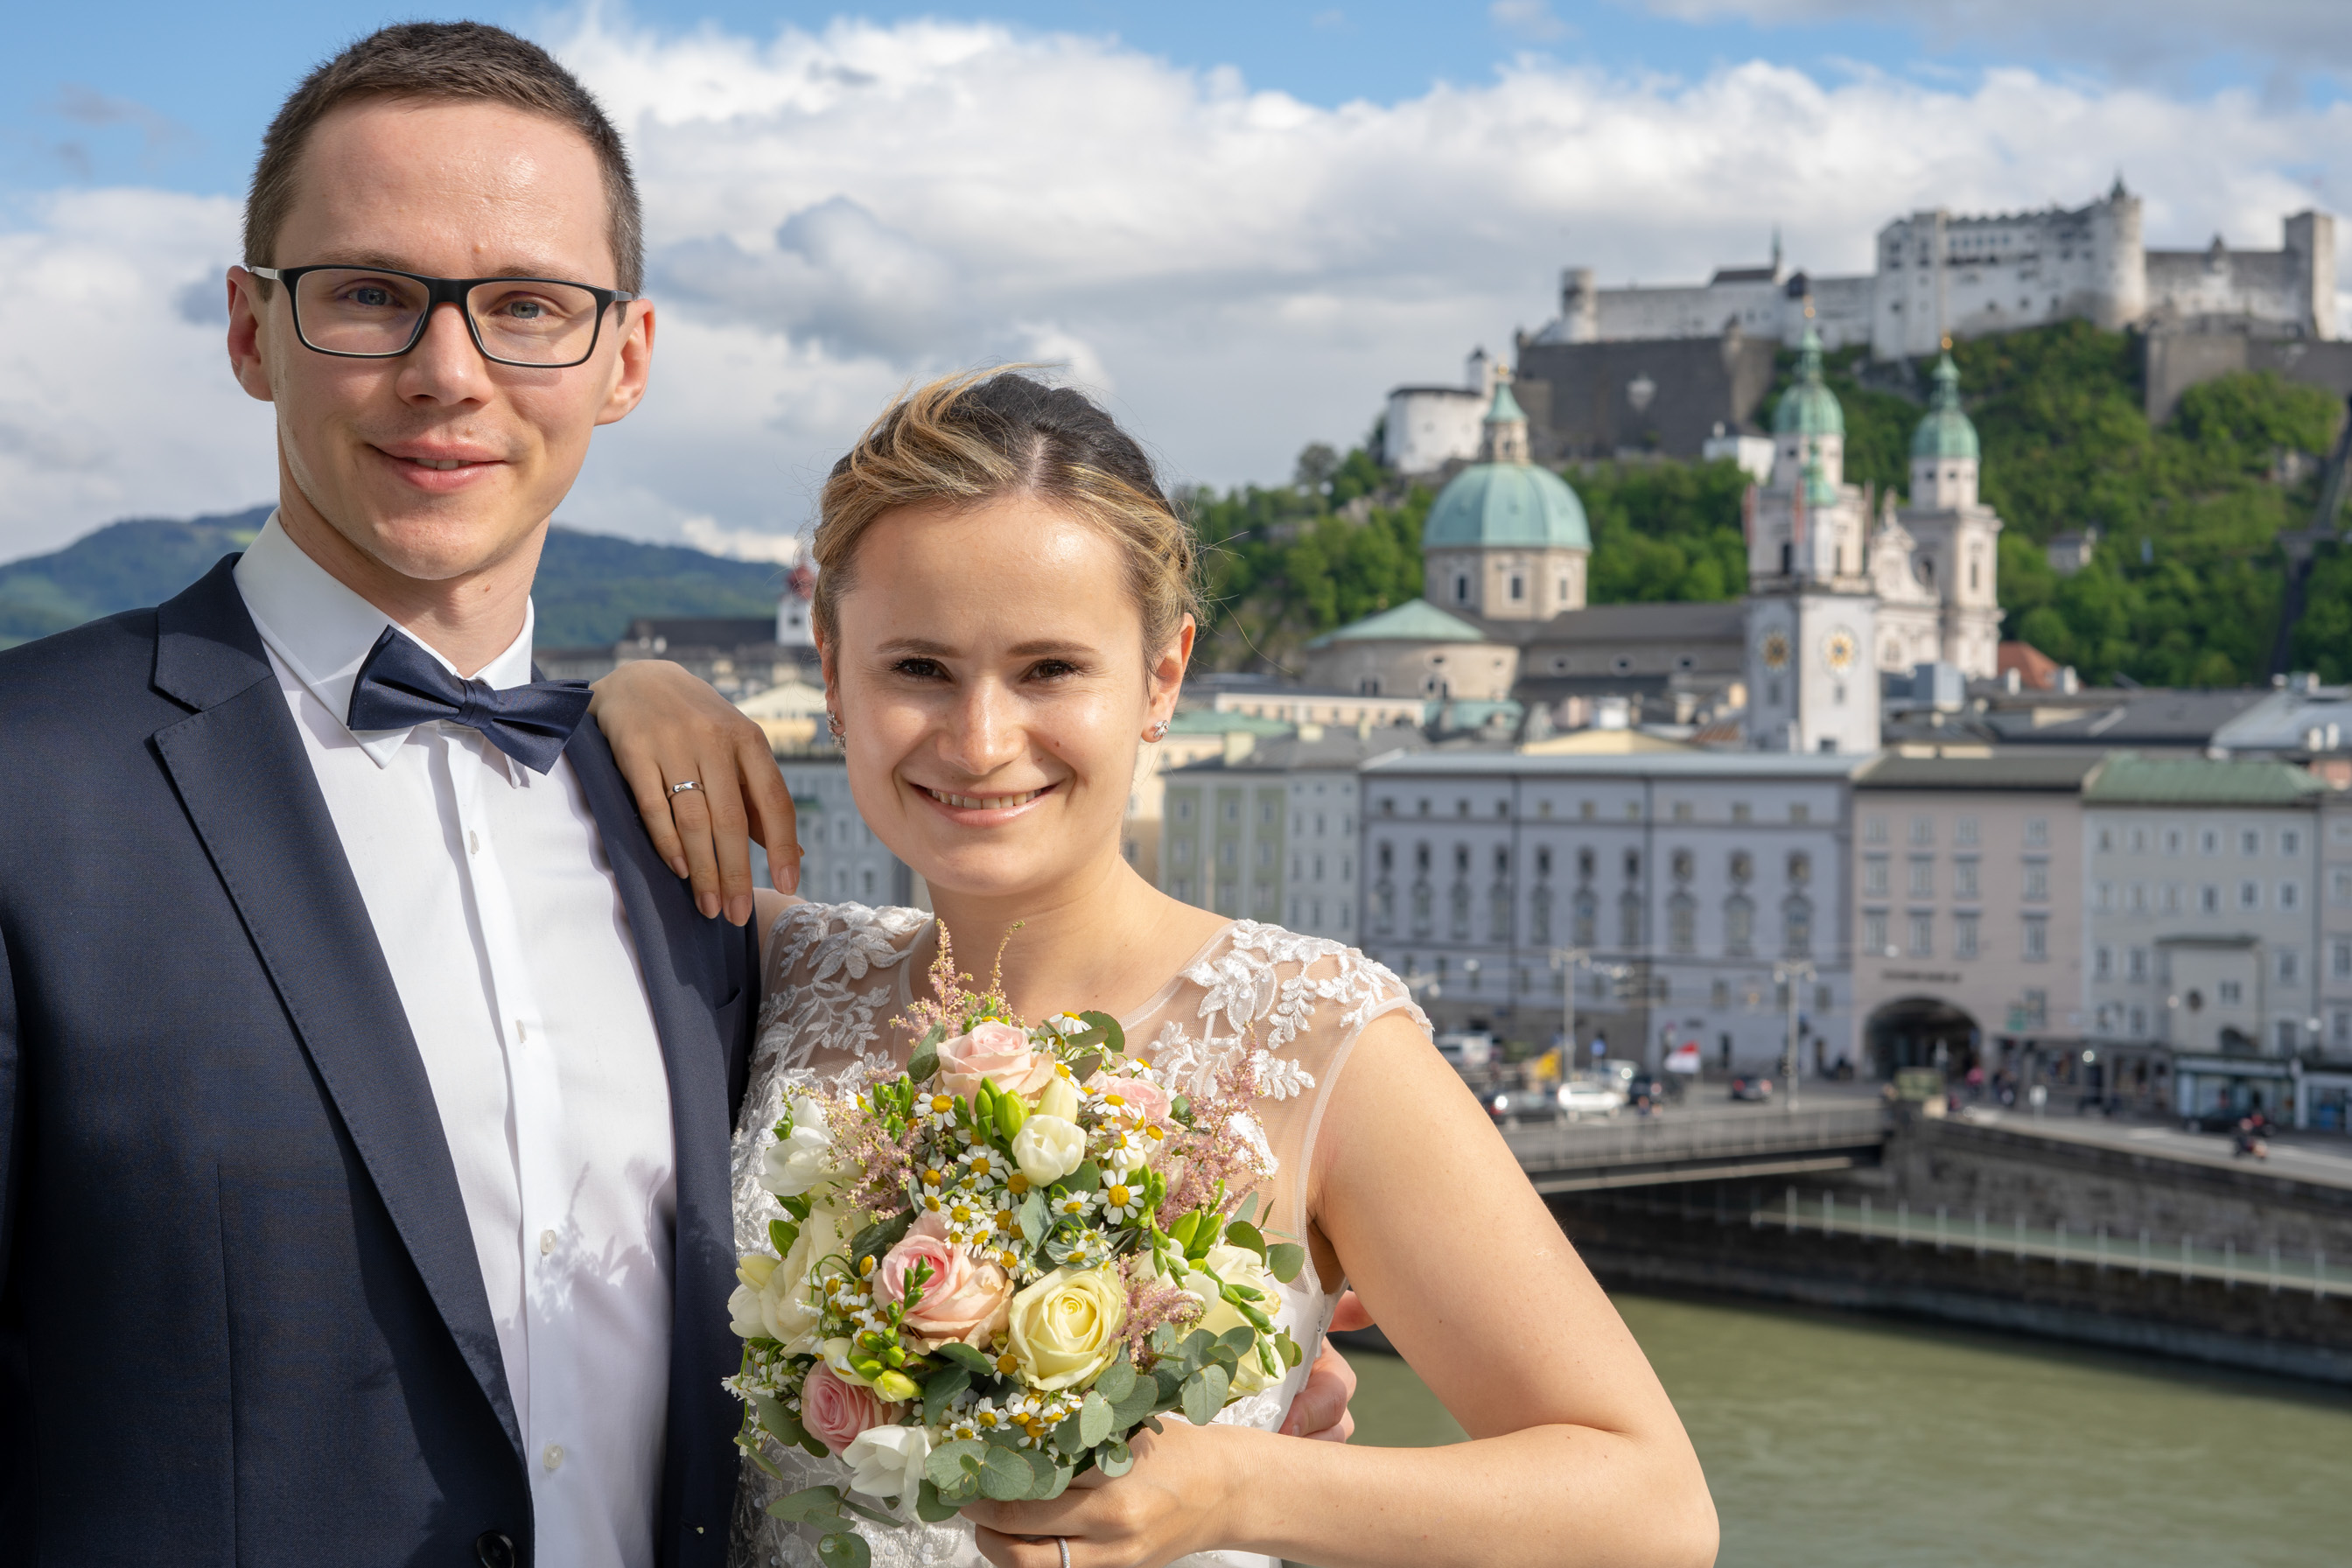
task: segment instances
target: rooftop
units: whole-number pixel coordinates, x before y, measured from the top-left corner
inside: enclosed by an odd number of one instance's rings
[[[1315,649],[1339,642],[1366,640],[1482,642],[1489,640],[1486,634],[1475,626],[1433,606],[1423,599],[1417,598],[1312,638],[1305,647]]]
[[[1233,760],[1216,754],[1172,770],[1170,776],[1207,772],[1264,773],[1328,771],[1353,772],[1369,762],[1425,747],[1427,743],[1417,731],[1392,727],[1374,729],[1369,737],[1360,738],[1353,729],[1334,727],[1318,735],[1301,734],[1260,741],[1244,754]]]
[[[2270,761],[2166,757],[2151,758],[2126,752],[2114,753],[2085,790],[2086,802],[2095,805],[2192,805],[2292,806],[2305,804],[2328,788],[2321,780],[2289,763]]]
[[[1286,721],[1210,709],[1181,710],[1170,719],[1168,732],[1171,735],[1216,735],[1243,732],[1264,737],[1288,735],[1296,727]]]
[[[1366,772],[1457,777],[1504,775],[1524,778],[1580,777],[1748,778],[1780,782],[1822,782],[1849,778],[1870,760],[1867,756],[1818,753],[1675,752],[1618,756],[1528,754],[1525,752],[1487,751],[1458,753],[1439,752],[1381,759],[1367,764]]]
[[[1990,752],[1986,756],[1958,755],[1915,756],[1899,750],[1885,752],[1854,777],[1857,790],[1927,790],[2075,792],[2099,771],[2105,753],[2038,751],[2023,752]]]

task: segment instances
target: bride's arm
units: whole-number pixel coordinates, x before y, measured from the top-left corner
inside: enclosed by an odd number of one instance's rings
[[[1158,1563],[1181,1552],[1223,1546],[1311,1562],[1401,1567],[1600,1564],[1696,1568],[1714,1560],[1717,1528],[1704,1477],[1674,1409],[1639,1348],[1465,1088],[1412,1025],[1394,1015],[1369,1026],[1331,1092],[1310,1192],[1310,1212],[1384,1331],[1474,1439],[1450,1447],[1389,1449],[1288,1442],[1261,1432],[1172,1421],[1126,1479],[1071,1492],[1050,1503],[974,1506],[983,1553],[1013,1568],[1058,1568],[1055,1547],[1020,1544],[1013,1535],[1074,1536],[1074,1563]]]
[[[748,846],[754,836],[766,847],[774,887],[788,893],[797,889],[802,853],[796,839],[794,806],[762,730],[709,686],[671,660],[629,661],[593,684],[590,709],[633,793],[657,852],[691,888],[706,918],[723,913],[739,927],[755,912]],[[688,779],[698,788],[674,795],[669,786]]]

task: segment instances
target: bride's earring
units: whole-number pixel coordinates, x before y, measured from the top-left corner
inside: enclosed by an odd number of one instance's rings
[[[1155,743],[1164,740],[1169,731],[1169,721],[1162,720],[1155,722],[1144,731],[1144,738],[1147,742]]]
[[[830,735],[837,742],[845,738],[845,726],[838,713],[829,710],[827,716],[827,725]]]

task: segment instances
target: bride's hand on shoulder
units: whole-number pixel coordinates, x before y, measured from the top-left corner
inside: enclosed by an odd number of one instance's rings
[[[1155,1568],[1186,1554],[1222,1546],[1248,1474],[1247,1450],[1266,1435],[1223,1425],[1197,1428],[1176,1415],[1163,1415],[1160,1434],[1141,1429],[1129,1439],[1136,1465],[1116,1481],[1093,1469],[1076,1479],[1059,1498],[1042,1501],[972,1503],[961,1510],[975,1527],[976,1544],[984,1559],[1003,1568],[1059,1568],[1063,1560],[1055,1539],[1067,1540],[1070,1568]]]
[[[794,807],[763,731],[709,685],[670,660],[638,660],[626,663],[593,684],[590,710],[633,794],[656,849],[677,875],[689,880],[698,906],[707,918],[723,913],[737,926],[751,919],[756,906],[748,846],[755,836],[767,850],[772,883],[783,893],[797,891],[802,853],[796,838]],[[693,789],[672,788],[691,780]]]

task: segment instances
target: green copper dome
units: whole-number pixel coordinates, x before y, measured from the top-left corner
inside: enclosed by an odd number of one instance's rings
[[[1778,435],[1843,436],[1844,431],[1842,405],[1822,382],[1822,346],[1818,332],[1809,325],[1801,342],[1798,380],[1782,396],[1775,411],[1774,428]]]
[[[1977,460],[1980,456],[1978,433],[1960,406],[1958,369],[1948,353],[1944,353],[1933,374],[1935,386],[1928,413],[1916,427],[1910,450],[1914,458]]]
[[[1423,550],[1445,547],[1592,548],[1583,506],[1570,487],[1549,469],[1526,464],[1493,463],[1468,467],[1444,487],[1424,522]]]

